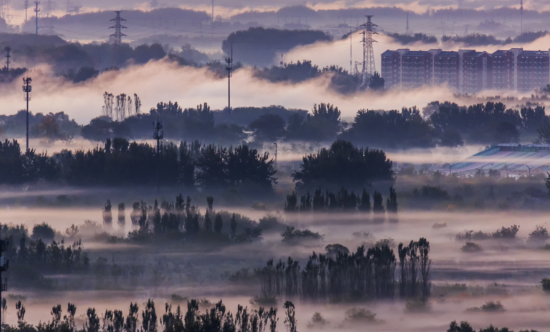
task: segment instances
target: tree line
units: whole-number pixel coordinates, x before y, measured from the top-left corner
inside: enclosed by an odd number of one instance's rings
[[[227,221],[229,214],[223,211],[217,212],[213,208],[214,197],[207,197],[207,208],[203,216],[197,206],[193,205],[189,196],[185,199],[181,194],[176,197],[176,202],[164,201],[159,205],[156,199],[153,206],[149,206],[143,201],[134,203],[130,216],[131,223],[136,229],[129,232],[128,241],[132,242],[165,244],[177,242],[192,242],[213,243],[217,245],[235,243],[247,243],[261,238],[262,230],[256,223],[246,222],[240,215],[232,214]],[[114,221],[111,202],[108,200],[103,210],[102,216],[105,226],[110,227]],[[124,226],[126,221],[125,206],[122,202],[118,206],[117,221],[120,226]],[[240,233],[236,232],[238,227],[242,229]]]
[[[337,106],[323,103],[316,104],[310,112],[298,110],[288,110],[281,107],[253,108],[242,108],[231,110],[213,111],[207,103],[191,108],[184,109],[177,103],[159,103],[147,113],[139,113],[140,100],[134,96],[134,100],[125,95],[119,95],[115,106],[114,95],[106,93],[104,97],[103,116],[93,119],[90,123],[80,127],[61,113],[46,118],[42,115],[31,116],[32,136],[45,137],[52,140],[79,135],[92,141],[104,141],[108,138],[121,137],[128,139],[147,139],[151,137],[152,122],[158,120],[165,123],[164,132],[165,138],[173,140],[197,140],[238,144],[251,139],[256,143],[289,142],[319,142],[339,139],[362,145],[368,145],[386,148],[426,148],[438,146],[456,147],[465,144],[517,143],[522,135],[538,135],[538,141],[542,143],[550,141],[550,125],[543,106],[523,107],[519,110],[509,109],[503,104],[490,102],[468,106],[460,106],[454,103],[431,102],[422,112],[414,107],[387,111],[359,110],[350,125],[341,121],[341,111]],[[6,135],[24,134],[24,111],[14,116],[4,116],[6,124],[2,127]]]
[[[138,331],[149,332],[163,331],[168,332],[254,332],[276,331],[279,320],[277,307],[252,309],[238,305],[237,310],[234,314],[227,310],[222,301],[207,306],[205,311],[201,312],[203,305],[200,301],[193,299],[188,301],[186,310],[179,305],[174,309],[171,303],[166,303],[164,307],[157,309],[153,300],[149,299],[141,311],[137,303],[130,303],[128,314],[124,314],[123,310],[111,310],[107,309],[103,315],[94,308],[88,308],[85,313],[85,320],[81,329],[76,324],[76,316],[77,308],[74,303],[68,303],[66,312],[63,316],[63,310],[61,305],[53,306],[51,312],[52,318],[48,321],[40,323],[36,326],[27,323],[25,319],[26,311],[24,304],[19,301],[15,305],[18,321],[16,326],[3,325],[3,329],[8,332],[107,332],[134,332]],[[288,301],[283,304],[284,326],[292,332],[296,332],[295,306],[292,302]]]
[[[141,312],[138,303],[130,303],[128,312],[126,316],[122,310],[111,310],[107,309],[103,315],[92,307],[86,309],[84,325],[80,329],[76,323],[77,306],[69,301],[65,315],[60,304],[53,306],[51,312],[51,320],[42,322],[35,326],[26,322],[26,308],[21,301],[16,302],[17,325],[13,326],[4,323],[2,327],[6,332],[96,332],[102,331],[121,332],[134,332],[138,331],[149,332],[264,332],[277,332],[280,325],[277,307],[251,309],[238,305],[234,315],[227,309],[222,300],[208,307],[202,312],[203,306],[201,302],[195,299],[189,300],[186,305],[186,310],[179,305],[174,308],[172,303],[165,303],[164,308],[157,309],[153,300],[149,298]],[[296,307],[291,301],[286,301],[283,305],[283,324],[287,332],[297,332]],[[474,328],[466,321],[459,322],[453,321],[446,332],[475,332]],[[486,328],[481,328],[479,332],[514,332],[506,327],[500,329],[491,325]],[[313,322],[307,325],[311,328],[321,321],[323,326],[328,324],[318,312],[313,317]],[[353,311],[359,314],[360,319],[371,311],[359,310]],[[359,320],[363,324],[373,323],[373,319]],[[518,332],[538,332],[534,330],[521,330]]]
[[[0,143],[0,167],[3,171],[0,177],[0,183],[15,184],[40,180],[59,181],[73,185],[151,185],[156,183],[157,166],[160,185],[173,186],[179,185],[189,189],[199,188],[213,190],[234,187],[245,187],[252,191],[269,193],[276,182],[274,163],[267,152],[261,153],[245,145],[227,148],[213,145],[203,145],[197,141],[188,143],[183,141],[178,145],[170,142],[162,144],[158,155],[155,146],[145,143],[130,142],[124,138],[106,139],[104,145],[87,151],[81,150],[74,151],[65,150],[52,156],[35,153],[33,149],[27,153],[22,153],[19,144],[16,140]]]
[[[375,215],[375,221],[383,221],[386,210],[390,215],[390,221],[397,221],[397,213],[398,209],[397,196],[395,189],[391,186],[389,192],[389,196],[386,201],[386,205],[384,208],[382,194],[374,190],[372,205],[370,195],[364,188],[361,195],[355,194],[353,190],[349,193],[344,187],[338,193],[329,192],[328,190],[324,192],[320,189],[315,190],[313,197],[308,191],[306,195],[302,195],[299,200],[295,191],[288,195],[287,194],[284,211],[289,213],[296,212],[335,212],[339,211],[348,212],[352,212],[356,211],[368,213],[372,211]]]
[[[430,245],[426,239],[422,238],[417,242],[413,241],[407,246],[399,245],[399,257],[400,276],[397,283],[395,277],[395,270],[397,263],[396,257],[392,249],[386,244],[378,245],[372,248],[367,249],[363,246],[359,247],[354,254],[338,250],[335,255],[312,254],[302,270],[299,262],[289,257],[286,262],[280,260],[276,264],[272,259],[267,262],[266,266],[255,271],[260,280],[262,295],[266,297],[285,296],[293,296],[312,301],[328,301],[333,302],[355,300],[390,299],[395,297],[398,284],[400,298],[420,298],[425,299],[429,297],[431,288],[430,273],[431,261],[429,257]]]

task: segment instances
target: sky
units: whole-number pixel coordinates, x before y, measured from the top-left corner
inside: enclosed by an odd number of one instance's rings
[[[252,10],[259,11],[272,11],[287,6],[304,5],[316,10],[327,9],[340,9],[357,7],[390,6],[395,6],[419,13],[423,13],[430,9],[453,8],[490,9],[504,7],[512,7],[519,8],[521,0],[324,0],[316,1],[280,0],[276,2],[269,0],[214,0],[215,10],[215,16],[221,15],[224,19],[232,15]],[[81,12],[89,12],[107,10],[127,10],[134,9],[149,10],[154,8],[171,7],[178,7],[188,9],[201,10],[210,13],[212,9],[212,2],[208,0],[154,0],[150,1],[128,0],[60,0],[52,2],[53,14],[57,16],[65,15],[67,8],[79,7]],[[2,0],[9,3],[10,23],[18,25],[25,21],[24,0]],[[539,11],[550,10],[550,2],[546,0],[524,0],[524,6],[525,10],[535,10]],[[44,13],[47,0],[43,0],[40,7]],[[33,8],[28,11],[29,17],[34,15]]]

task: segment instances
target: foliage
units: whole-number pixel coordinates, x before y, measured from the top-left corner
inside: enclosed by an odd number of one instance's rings
[[[17,141],[7,141],[0,145],[0,166],[4,170],[0,176],[0,183],[20,183],[36,181],[40,179],[49,180],[62,180],[74,185],[124,185],[135,184],[138,178],[143,184],[151,184],[157,179],[151,176],[159,168],[159,184],[172,186],[179,183],[190,188],[197,186],[206,189],[218,189],[244,187],[253,192],[270,192],[276,180],[273,161],[267,152],[262,154],[246,145],[228,148],[211,145],[203,146],[196,141],[191,143],[181,142],[179,146],[173,143],[162,144],[159,156],[152,145],[145,143],[128,142],[126,139],[117,138],[113,140],[107,139],[103,147],[97,147],[88,151],[77,150],[73,152],[65,150],[51,157],[35,154],[33,150],[22,155]]]
[[[54,239],[55,235],[55,232],[52,227],[44,222],[42,224],[38,224],[33,227],[31,238],[34,240],[38,240],[41,239],[48,242]]]
[[[402,45],[405,45],[413,43],[420,42],[419,41],[426,44],[430,44],[437,43],[437,38],[433,36],[429,36],[425,34],[421,33],[409,34],[389,33],[388,36],[394,39]]]
[[[309,30],[282,30],[258,27],[242,31],[232,32],[222,44],[222,49],[225,54],[231,53],[231,45],[239,46],[234,48],[234,57],[246,63],[261,65],[270,65],[277,52],[285,52],[299,45],[306,45],[321,41],[330,41],[331,37],[321,31]]]
[[[329,322],[323,318],[321,314],[319,312],[315,312],[310,321],[308,322],[307,327],[311,329],[323,329],[323,328],[328,326]]]
[[[401,112],[395,111],[376,111],[362,110],[358,111],[350,128],[341,134],[339,138],[351,141],[356,144],[369,144],[386,147],[394,148],[431,147],[435,146],[435,133],[430,124],[422,119],[419,110],[412,108],[411,109],[403,108]]]
[[[484,250],[477,244],[472,242],[467,242],[461,249],[463,252],[470,253],[480,252]]]
[[[386,158],[385,152],[378,150],[372,150],[355,147],[352,143],[345,141],[336,141],[331,145],[329,149],[323,148],[315,154],[311,154],[304,157],[299,171],[295,171],[292,176],[298,187],[307,188],[318,187],[322,185],[328,188],[332,187],[361,188],[368,185],[373,181],[378,180],[382,180],[393,181],[392,162]]]
[[[476,307],[468,308],[467,311],[474,312],[503,312],[505,311],[504,307],[501,303],[500,301],[488,301],[480,307]]]
[[[250,123],[249,128],[254,134],[255,139],[258,141],[269,141],[273,142],[284,137],[285,135],[285,121],[279,115],[273,114],[268,113],[260,116],[259,118],[255,120]]]
[[[529,234],[529,241],[534,242],[543,242],[549,239],[550,237],[546,228],[542,226],[538,225],[534,231]]]
[[[289,257],[286,263],[280,260],[275,265],[273,260],[269,260],[264,268],[257,269],[256,273],[260,279],[263,296],[298,296],[313,301],[328,301],[332,302],[377,299],[390,299],[394,297],[395,284],[394,275],[396,260],[394,253],[386,244],[366,250],[363,246],[358,248],[355,253],[338,252],[335,256],[318,255],[313,252],[302,271],[298,262]],[[430,278],[430,268],[431,262],[428,258],[429,244],[424,238],[417,242],[411,242],[410,255],[405,254],[400,261],[402,273],[406,282],[400,282],[406,295],[414,298],[418,296],[429,297],[431,285]]]
[[[353,308],[347,310],[346,315],[345,322],[351,324],[370,324],[380,322],[376,318],[376,314],[371,312],[371,311],[364,308],[353,307]]]
[[[283,242],[291,243],[295,243],[301,240],[322,240],[324,236],[306,229],[307,230],[298,230],[291,226],[287,226],[286,230],[281,234]]]

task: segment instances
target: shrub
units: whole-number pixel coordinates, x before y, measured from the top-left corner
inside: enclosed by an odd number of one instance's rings
[[[421,189],[421,194],[423,198],[438,200],[446,200],[450,199],[450,196],[447,191],[439,187],[431,186],[422,186]]]
[[[438,229],[445,228],[447,227],[447,223],[437,223],[433,224],[432,228],[434,229]]]
[[[313,316],[311,320],[311,321],[308,322],[307,327],[313,329],[321,329],[327,326],[328,326],[329,322],[323,318],[321,314],[318,312],[316,312]]]
[[[183,303],[187,302],[188,298],[186,297],[181,296],[177,294],[173,294],[172,293],[171,298],[172,303]]]
[[[507,228],[503,227],[492,234],[492,237],[498,239],[515,239],[518,232],[520,226],[514,225],[512,226]]]
[[[500,301],[489,301],[480,307],[474,307],[467,309],[467,311],[472,312],[482,312],[480,311],[487,312],[504,312],[505,310],[503,306]]]
[[[276,296],[270,296],[266,295],[268,296],[256,296],[249,301],[251,305],[253,305],[263,307],[277,307],[278,300]]]
[[[467,241],[476,240],[486,240],[491,238],[491,234],[480,232],[482,231],[475,232],[472,230],[468,230],[470,231],[464,231],[463,233],[459,233],[455,236],[457,240],[463,240]]]
[[[541,282],[543,290],[547,292],[550,292],[550,279],[548,278],[543,278]]]
[[[356,324],[372,323],[376,323],[379,322],[376,318],[376,314],[371,312],[371,311],[364,308],[358,308],[354,307],[346,311],[346,315],[345,322]]]
[[[283,238],[282,242],[289,242],[299,240],[322,240],[324,236],[306,229],[307,230],[300,231],[302,230],[297,230],[293,227],[289,226],[287,226],[286,230],[281,235]]]
[[[325,247],[325,249],[328,257],[329,256],[337,256],[339,253],[344,254],[348,254],[350,253],[348,248],[340,244],[330,244]]]
[[[542,242],[548,240],[550,237],[546,228],[542,226],[536,226],[536,230],[530,233],[529,236],[529,241],[534,242]]]
[[[464,252],[469,253],[479,252],[483,250],[478,244],[472,242],[468,242],[460,249]]]
[[[427,299],[418,299],[406,303],[405,312],[408,313],[421,313],[430,312],[431,310],[431,305]]]

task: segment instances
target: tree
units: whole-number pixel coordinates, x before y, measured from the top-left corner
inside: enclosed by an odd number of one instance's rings
[[[494,133],[494,143],[511,143],[519,141],[519,132],[515,125],[509,122],[504,121],[498,123],[495,128]]]
[[[285,135],[285,122],[281,116],[275,114],[271,114],[267,113],[269,114],[264,114],[249,124],[249,129],[253,131],[256,141],[275,141],[284,137]]]
[[[385,153],[381,150],[372,150],[355,147],[352,143],[341,140],[333,142],[329,149],[323,148],[316,153],[304,156],[300,169],[292,174],[293,179],[298,187],[303,187],[307,189],[322,188],[336,189],[344,187],[352,190],[356,189],[360,190],[369,185],[373,181],[380,180],[393,181],[392,162],[386,158]]]
[[[384,82],[385,84],[384,78],[382,78],[378,72],[376,72],[373,74],[374,75],[370,77],[369,88],[375,90],[380,90],[384,89]]]
[[[223,222],[222,217],[220,214],[216,214],[214,224],[214,231],[219,234],[221,234],[223,227]]]

